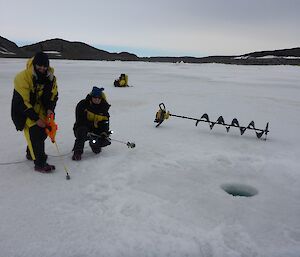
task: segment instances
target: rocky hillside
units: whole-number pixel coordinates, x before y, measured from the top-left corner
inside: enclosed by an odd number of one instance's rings
[[[0,57],[22,57],[25,55],[26,55],[16,44],[9,40],[0,36]]]
[[[21,47],[19,47],[14,43],[5,38],[0,37],[0,58],[27,58],[32,56],[39,51],[43,51],[47,53],[51,59],[89,60],[105,60],[112,61],[116,60],[127,61],[163,62],[169,62],[176,63],[180,62],[191,63],[218,63],[231,64],[254,65],[300,65],[300,47],[296,48],[267,51],[253,52],[238,56],[215,56],[201,57],[201,58],[185,56],[181,57],[139,57],[134,54],[126,52],[116,53],[112,53],[102,50],[96,48],[81,42],[72,42],[61,39],[52,39]]]
[[[39,51],[43,51],[47,53],[51,59],[60,59],[83,60],[110,60],[133,61],[138,60],[137,56],[133,54],[125,52],[117,53],[112,53],[98,49],[81,42],[72,42],[61,39],[52,39],[21,47],[19,47],[14,43],[4,38],[0,38],[0,57],[28,57],[32,57],[35,53]]]

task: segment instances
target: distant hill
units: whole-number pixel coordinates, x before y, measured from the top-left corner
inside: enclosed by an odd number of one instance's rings
[[[283,57],[296,57],[300,58],[300,47],[296,48],[286,49],[279,50],[267,51],[263,51],[250,53],[243,55],[244,57],[253,58],[265,58],[270,56]]]
[[[25,55],[25,54],[14,42],[10,41],[7,39],[0,36],[0,57],[21,57]]]
[[[26,46],[19,48],[26,52],[30,52],[30,56],[39,51],[47,52],[50,58],[64,59],[81,60],[115,60],[132,61],[139,60],[137,56],[133,54],[125,52],[119,53],[112,53],[102,50],[100,50],[84,43],[80,42],[72,42],[61,39],[51,39],[34,44]]]
[[[133,54],[125,52],[117,53],[112,53],[98,49],[81,42],[72,42],[61,39],[52,39],[21,47],[19,47],[14,43],[0,36],[0,57],[17,58],[21,58],[25,57],[27,58],[32,57],[35,53],[39,51],[43,51],[47,53],[51,59],[59,59],[82,60],[109,60],[134,61],[139,60],[137,56]]]
[[[123,61],[133,61],[156,62],[166,62],[177,63],[181,62],[188,63],[218,63],[231,64],[254,65],[300,65],[300,47],[288,49],[265,51],[259,51],[237,56],[220,56],[196,57],[183,56],[181,57],[139,57],[135,54],[126,52],[116,53],[112,53],[98,49],[82,42],[72,42],[57,38],[43,41],[33,44],[19,47],[13,42],[0,36],[0,58],[27,58],[32,57],[37,51],[43,51],[47,53],[51,59],[89,60],[101,60],[114,61],[118,60]]]

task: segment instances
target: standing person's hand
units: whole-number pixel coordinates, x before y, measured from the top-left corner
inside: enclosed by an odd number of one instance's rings
[[[50,110],[47,110],[47,116],[52,115],[50,114],[54,114],[52,110],[48,109]]]
[[[38,119],[36,123],[39,127],[43,128],[47,127],[46,126],[45,122],[41,119],[39,119],[39,121]]]

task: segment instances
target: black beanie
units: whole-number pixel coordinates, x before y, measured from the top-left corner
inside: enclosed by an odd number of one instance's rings
[[[34,57],[33,61],[33,65],[37,65],[47,67],[49,67],[49,59],[47,54],[43,52],[38,52]]]

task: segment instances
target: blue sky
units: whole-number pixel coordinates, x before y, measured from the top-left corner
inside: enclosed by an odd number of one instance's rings
[[[19,1],[15,0],[0,0],[0,4],[2,12],[0,17],[1,31],[0,35],[20,45],[31,43],[53,38],[60,38],[71,41],[81,41],[101,49],[114,52],[128,51],[141,56],[181,56],[186,55],[198,57],[212,55],[238,55],[254,51],[290,48],[300,46],[300,35],[298,28],[300,24],[300,0],[187,0],[183,1],[175,0],[106,0],[88,0],[79,2],[68,0],[54,0],[42,3],[36,0]]]

